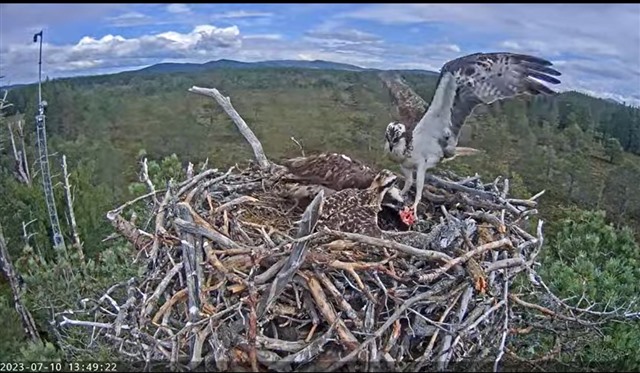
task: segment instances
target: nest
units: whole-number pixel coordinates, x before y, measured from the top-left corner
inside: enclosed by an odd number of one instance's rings
[[[58,332],[66,328],[84,328],[91,341],[106,341],[130,370],[283,371],[338,371],[498,370],[498,365],[527,370],[539,369],[540,362],[551,361],[561,352],[560,335],[566,342],[575,326],[593,326],[610,317],[627,319],[638,316],[620,309],[599,311],[569,305],[554,295],[533,269],[543,243],[542,220],[532,225],[529,218],[536,213],[536,200],[542,192],[526,200],[509,198],[509,180],[500,178],[485,184],[477,177],[462,178],[450,173],[441,177],[427,176],[419,222],[408,231],[387,216],[379,216],[384,237],[371,237],[316,226],[325,200],[322,191],[302,210],[291,210],[292,202],[284,198],[278,178],[283,168],[266,160],[260,143],[226,98],[215,89],[192,87],[189,91],[213,97],[229,115],[253,149],[257,164],[241,170],[234,166],[225,173],[211,168],[168,189],[160,201],[143,165],[142,177],[152,191],[106,214],[117,231],[138,248],[142,259],[141,275],[111,286],[93,307],[54,314]],[[524,346],[513,346],[514,337],[535,329],[552,331],[556,336],[556,346],[542,356],[523,358],[516,353]],[[149,199],[154,232],[145,232],[121,215],[128,207]]]
[[[92,309],[84,311],[89,321],[69,318],[67,313],[57,315],[58,327],[88,327],[96,338],[111,343],[125,361],[129,361],[134,370],[161,365],[189,369],[275,371],[308,370],[317,371],[387,369],[396,370],[445,369],[452,363],[469,361],[478,362],[491,360],[504,353],[507,332],[520,322],[510,309],[527,303],[508,292],[516,273],[529,270],[542,242],[541,224],[530,234],[520,226],[535,206],[535,201],[507,199],[508,182],[483,183],[477,178],[434,178],[427,184],[421,222],[408,232],[385,231],[385,238],[374,238],[351,233],[315,228],[322,210],[323,194],[319,194],[301,213],[289,211],[291,202],[282,198],[272,174],[252,166],[243,170],[234,167],[226,172],[208,170],[167,191],[163,199],[154,203],[155,233],[145,233],[120,215],[135,200],[108,214],[117,230],[132,242],[144,257],[143,275],[110,288]]]

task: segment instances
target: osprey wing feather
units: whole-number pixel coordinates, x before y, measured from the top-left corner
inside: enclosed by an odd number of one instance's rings
[[[477,53],[455,59],[448,62],[443,66],[432,103],[423,120],[435,116],[442,118],[449,117],[450,121],[422,120],[418,126],[448,126],[450,131],[446,137],[448,151],[457,144],[460,131],[466,120],[471,114],[474,108],[481,104],[490,104],[496,101],[523,95],[554,94],[555,92],[534,78],[546,83],[557,84],[561,82],[553,76],[561,76],[560,72],[550,67],[552,63],[544,59],[527,55],[502,52],[494,53]],[[421,131],[416,127],[417,132]]]

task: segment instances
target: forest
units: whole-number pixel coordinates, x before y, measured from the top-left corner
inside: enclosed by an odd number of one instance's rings
[[[284,68],[228,69],[222,68],[189,73],[122,73],[111,75],[48,80],[42,84],[43,96],[47,101],[46,125],[55,196],[65,241],[80,249],[62,259],[52,246],[48,215],[37,160],[35,117],[37,113],[37,85],[24,86],[8,91],[0,129],[0,229],[8,252],[27,287],[23,300],[32,313],[43,344],[34,343],[21,326],[8,281],[0,282],[0,313],[7,323],[0,346],[2,360],[68,359],[56,344],[59,338],[48,324],[52,309],[74,308],[80,294],[101,294],[109,283],[135,275],[134,252],[128,243],[116,235],[105,215],[110,209],[147,192],[140,175],[141,161],[148,159],[148,174],[154,185],[165,186],[170,178],[183,180],[189,162],[223,169],[252,159],[251,150],[225,112],[213,100],[187,93],[190,86],[215,87],[228,97],[263,144],[266,155],[277,160],[300,155],[299,142],[307,154],[329,151],[344,153],[378,167],[397,168],[382,152],[385,126],[393,119],[393,106],[389,94],[376,72]],[[508,177],[515,198],[527,198],[543,190],[537,209],[545,224],[545,245],[539,260],[544,279],[558,295],[579,305],[586,296],[596,309],[606,313],[606,305],[625,305],[637,303],[640,285],[640,109],[574,92],[565,92],[552,97],[519,98],[476,109],[463,130],[461,145],[481,149],[483,154],[462,158],[437,167],[490,182],[499,176]],[[611,321],[598,326],[592,333],[577,336],[575,341],[558,341],[544,332],[511,342],[524,353],[595,369],[640,370],[640,317],[622,322]],[[428,102],[433,96],[437,75],[416,71],[400,71],[410,86]],[[93,360],[109,358],[109,351],[98,349],[72,351],[75,355]],[[72,187],[74,219],[68,214],[65,175]],[[26,167],[17,166],[16,158],[26,159]],[[555,344],[564,344],[558,351],[551,349]]]

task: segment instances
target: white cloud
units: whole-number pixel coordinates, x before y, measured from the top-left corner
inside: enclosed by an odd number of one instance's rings
[[[371,51],[378,50],[380,49],[376,46],[382,43],[382,38],[372,34],[353,29],[343,29],[345,30],[325,31],[319,31],[315,30],[306,33],[304,40],[322,47],[325,48],[330,48],[338,51],[347,49],[354,50],[360,50],[367,49]]]
[[[283,36],[280,34],[254,34],[250,35],[246,35],[242,37],[244,41],[245,40],[255,39],[264,40],[282,40]]]
[[[252,18],[269,17],[273,16],[273,13],[267,12],[247,11],[241,10],[239,11],[231,11],[223,13],[218,14],[214,14],[212,17],[215,19],[226,19],[247,18]]]
[[[172,13],[189,13],[192,11],[191,10],[187,4],[174,3],[169,5],[166,8],[167,12]]]
[[[307,37],[322,40],[336,40],[357,43],[377,43],[382,41],[382,37],[355,29],[335,29],[330,31],[326,30],[314,30],[306,32]]]
[[[153,22],[152,18],[144,14],[137,12],[127,12],[117,16],[107,17],[112,26],[121,27],[126,27],[146,25]]]
[[[461,48],[458,45],[454,44],[445,44],[441,46],[443,49],[450,52],[459,53],[461,52]]]
[[[509,49],[516,50],[520,50],[524,49],[519,43],[514,41],[507,40],[500,43],[500,46]]]
[[[174,58],[207,58],[211,59],[224,56],[227,52],[221,52],[238,48],[243,44],[239,29],[235,26],[220,28],[210,25],[201,25],[195,27],[191,32],[181,33],[172,31],[133,38],[126,38],[119,35],[106,35],[98,39],[86,35],[76,45],[55,45],[47,44],[43,45],[43,70],[48,74],[58,72],[120,66],[124,67],[155,63],[157,59]],[[24,65],[33,64],[37,56],[37,46],[33,44],[26,45],[17,44],[8,46],[6,51],[1,55],[0,62],[3,73],[14,80],[19,79],[24,79],[23,75],[32,75],[23,69]]]

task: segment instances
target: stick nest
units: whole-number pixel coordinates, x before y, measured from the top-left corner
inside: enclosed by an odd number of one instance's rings
[[[112,286],[80,320],[77,312],[56,314],[57,328],[83,328],[96,340],[107,341],[134,370],[152,370],[159,364],[177,369],[207,369],[211,371],[334,371],[446,369],[486,370],[505,357],[517,358],[506,346],[506,338],[529,326],[524,315],[530,311],[551,319],[563,316],[559,312],[526,301],[510,291],[519,272],[540,286],[532,266],[543,242],[542,223],[528,224],[529,216],[535,213],[536,200],[509,199],[507,179],[484,184],[476,177],[463,179],[455,175],[427,180],[421,220],[411,231],[395,232],[390,228],[381,239],[350,233],[315,228],[322,210],[323,194],[318,195],[303,211],[287,213],[293,203],[283,198],[274,173],[251,166],[245,169],[232,168],[226,172],[209,169],[169,189],[160,200],[152,192],[154,231],[145,232],[120,215],[133,201],[108,214],[115,228],[141,252],[143,275]]]

